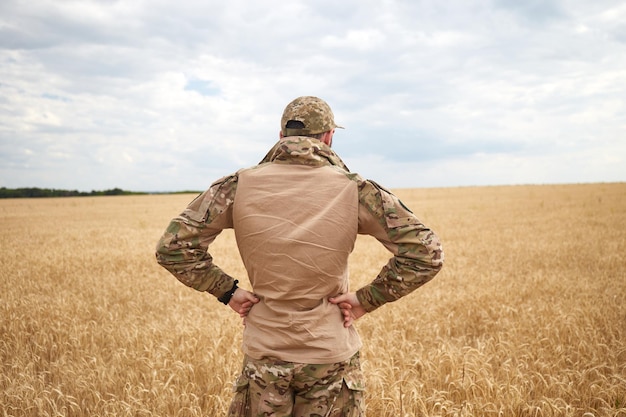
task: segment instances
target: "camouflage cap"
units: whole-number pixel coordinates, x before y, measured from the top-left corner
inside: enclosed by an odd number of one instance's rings
[[[311,96],[303,96],[295,99],[287,105],[283,113],[281,121],[281,131],[284,136],[300,136],[313,135],[326,132],[336,128],[343,128],[335,123],[333,113],[329,105],[323,100],[319,98]],[[287,123],[291,121],[297,121],[299,126],[287,127]]]

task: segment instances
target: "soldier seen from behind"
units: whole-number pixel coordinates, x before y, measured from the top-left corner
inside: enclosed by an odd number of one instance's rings
[[[438,236],[426,226],[393,194],[376,183],[351,172],[331,147],[337,125],[328,103],[316,97],[298,97],[286,106],[281,121],[280,138],[258,165],[242,169],[215,182],[170,223],[157,245],[156,260],[185,285],[210,294],[239,314],[245,322],[242,347],[244,355],[242,370],[234,385],[234,395],[228,417],[282,416],[305,417],[365,416],[363,397],[364,383],[359,356],[362,343],[354,323],[358,318],[408,294],[432,279],[443,266],[443,252]],[[390,252],[391,257],[369,284],[352,291],[349,284],[348,261],[358,234],[372,235]],[[234,229],[238,247],[252,291],[237,287],[239,281],[218,267],[207,250],[221,231],[228,228]]]

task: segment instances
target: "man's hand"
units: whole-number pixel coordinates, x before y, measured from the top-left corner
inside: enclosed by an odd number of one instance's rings
[[[355,292],[342,294],[335,297],[331,297],[328,301],[338,306],[343,316],[344,327],[347,328],[351,326],[355,320],[363,316],[366,312],[360,303]]]
[[[250,310],[254,305],[260,301],[258,297],[253,293],[241,288],[237,288],[235,292],[231,298],[228,304],[229,307],[240,315],[241,318],[245,318],[248,314]]]

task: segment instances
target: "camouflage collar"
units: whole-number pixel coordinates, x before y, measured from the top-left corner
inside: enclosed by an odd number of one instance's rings
[[[337,154],[326,144],[314,138],[302,136],[291,136],[283,138],[277,142],[260,162],[260,164],[269,162],[315,166],[319,166],[330,165],[337,166],[348,172],[350,171]]]

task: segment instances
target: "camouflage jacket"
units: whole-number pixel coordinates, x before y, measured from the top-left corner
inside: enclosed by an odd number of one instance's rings
[[[430,280],[439,272],[443,264],[443,251],[437,235],[419,221],[416,217],[394,194],[372,181],[350,172],[341,159],[327,146],[318,140],[306,137],[287,137],[278,142],[267,154],[259,164],[283,164],[315,166],[330,166],[344,174],[358,189],[359,211],[368,219],[359,219],[359,234],[372,235],[390,251],[392,256],[372,282],[357,290],[357,297],[367,311],[372,311],[386,303],[394,301],[406,295]],[[216,265],[207,249],[224,228],[233,228],[232,207],[237,198],[239,171],[214,182],[210,188],[196,198],[178,217],[174,218],[157,244],[156,253],[157,261],[185,285],[200,291],[206,291],[219,298],[232,288],[234,279]]]

